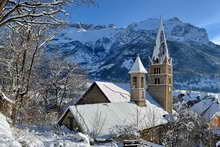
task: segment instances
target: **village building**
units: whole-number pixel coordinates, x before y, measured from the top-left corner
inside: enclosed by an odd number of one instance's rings
[[[136,59],[128,74],[130,75],[130,92],[127,91],[119,87],[112,83],[104,82],[94,82],[81,98],[80,97],[76,103],[68,108],[60,118],[58,122],[59,125],[64,125],[70,129],[84,132],[95,137],[107,137],[111,135],[111,133],[117,126],[122,127],[134,127],[139,129],[137,130],[142,130],[168,123],[164,116],[172,113],[172,101],[173,77],[172,60],[168,52],[164,28],[162,18],[160,24],[156,40],[156,44],[151,58],[150,59],[150,65],[148,71],[144,67],[139,56]]]

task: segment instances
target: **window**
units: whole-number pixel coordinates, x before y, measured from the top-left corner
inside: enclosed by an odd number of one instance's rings
[[[137,77],[133,77],[132,89],[133,88],[137,88]]]
[[[155,78],[155,84],[160,84],[160,79],[159,78]]]
[[[169,84],[173,83],[172,82],[171,78],[169,78]]]
[[[144,88],[144,84],[145,80],[144,82],[144,77],[141,77],[141,88]]]
[[[154,74],[158,73],[157,72],[157,68],[154,68]]]
[[[160,68],[154,68],[154,74],[160,74]]]

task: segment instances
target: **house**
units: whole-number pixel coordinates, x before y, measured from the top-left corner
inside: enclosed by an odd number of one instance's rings
[[[162,18],[157,36],[156,43],[151,59],[150,57],[150,65],[148,71],[144,67],[139,56],[136,59],[128,74],[130,75],[130,93],[127,91],[120,88],[113,83],[103,82],[94,82],[91,86],[79,100],[73,105],[68,108],[60,118],[58,121],[58,125],[64,125],[70,129],[80,131],[89,134],[95,138],[98,137],[109,137],[114,130],[118,128],[130,128],[134,127],[139,130],[141,130],[168,123],[164,116],[169,113],[172,113],[172,105],[173,99],[172,95],[173,83],[173,78],[172,59],[169,55],[168,50]]]
[[[220,131],[220,112],[216,112],[211,119],[210,126],[211,127],[215,127],[219,129]]]
[[[6,116],[10,117],[12,112],[12,108],[14,104],[14,102],[5,96],[5,95],[0,89],[0,112]]]

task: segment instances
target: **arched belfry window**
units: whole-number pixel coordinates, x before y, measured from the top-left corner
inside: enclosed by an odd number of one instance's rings
[[[132,80],[132,88],[137,88],[137,77],[134,76]]]

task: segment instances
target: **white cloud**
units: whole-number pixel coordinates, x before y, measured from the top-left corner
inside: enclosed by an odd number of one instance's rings
[[[220,45],[220,36],[216,36],[210,40],[216,44]]]

